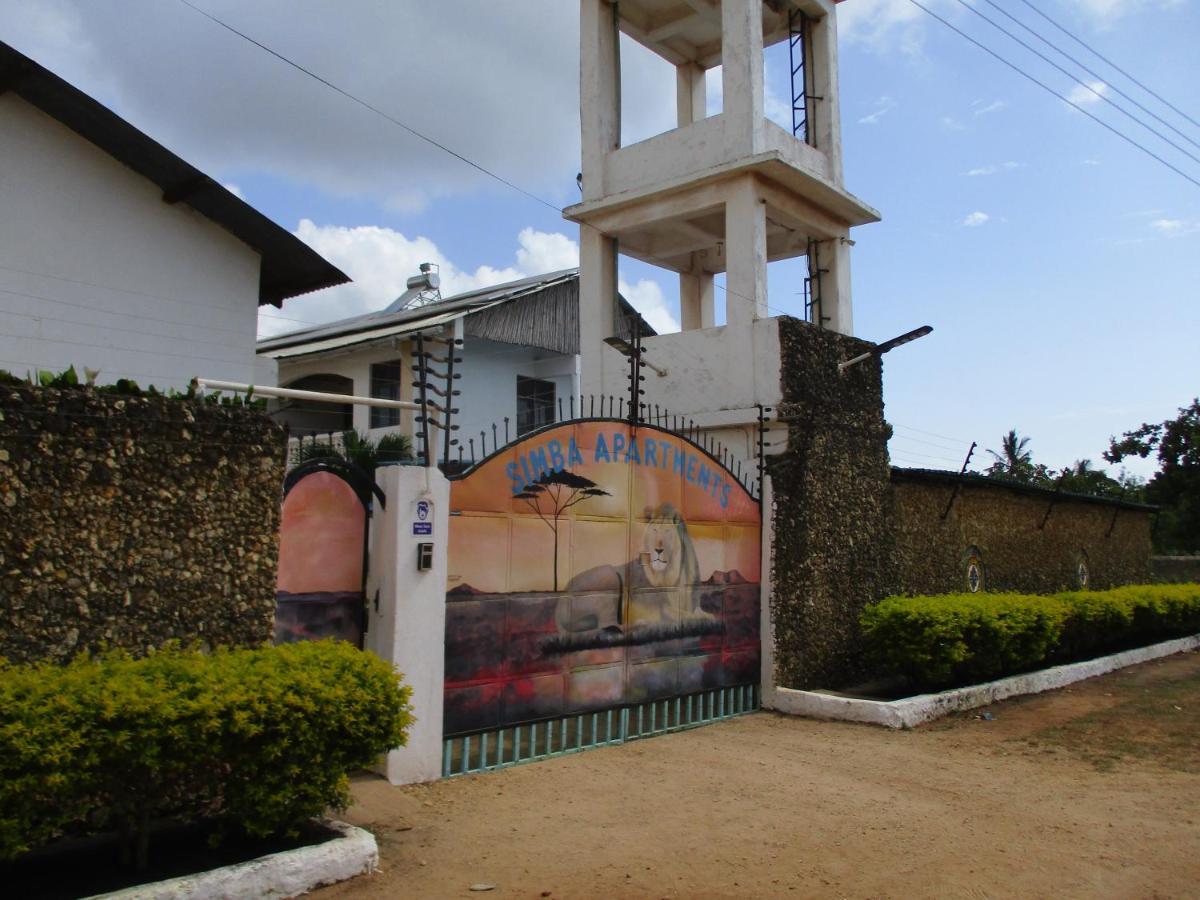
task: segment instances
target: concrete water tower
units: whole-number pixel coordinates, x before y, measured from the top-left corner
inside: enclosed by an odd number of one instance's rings
[[[580,226],[581,348],[584,392],[621,393],[626,369],[624,360],[601,342],[615,332],[617,252],[679,273],[682,333],[648,339],[646,356],[669,371],[665,378],[646,381],[647,399],[691,415],[708,428],[740,430],[752,421],[755,403],[775,404],[779,394],[778,332],[768,314],[767,263],[806,255],[812,292],[806,315],[814,326],[852,334],[848,235],[850,227],[879,220],[877,212],[847,192],[843,186],[838,98],[836,20],[833,0],[581,0],[582,201],[563,212]],[[678,127],[633,145],[621,146],[621,32],[676,66]],[[792,80],[793,120],[788,130],[764,116],[764,46],[789,41]],[[705,72],[720,65],[723,104],[719,114],[705,116]],[[717,302],[723,302],[726,325],[715,328]],[[724,272],[727,289],[714,293],[713,277]]]

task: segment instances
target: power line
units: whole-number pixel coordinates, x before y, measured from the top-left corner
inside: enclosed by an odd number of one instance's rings
[[[1108,97],[1099,89],[1075,76],[1065,68],[968,3],[964,0],[955,0],[962,6],[991,25],[999,31],[1051,66],[1077,83],[1102,101],[1107,103],[1127,117],[1194,161],[1200,163],[1200,158],[1167,137],[1152,126],[1143,121]],[[1185,135],[1186,140],[1192,141]]]
[[[967,445],[972,442],[966,439],[953,437],[893,422],[892,424],[894,428],[899,428],[903,430],[910,431],[935,437],[939,437],[957,444]]]
[[[1101,80],[1116,93],[1135,105],[1141,110],[1195,146],[1200,147],[1200,143],[1195,140],[1115,85],[1111,84],[1111,80],[1092,69],[1083,62],[1056,45],[1047,38],[1000,6],[992,0],[984,0],[991,6],[1048,46],[1079,67],[1085,72],[1093,77]]]
[[[560,214],[562,210],[556,205],[510,181],[389,114],[373,104],[360,98],[261,42],[248,35],[187,0],[178,1],[222,28],[250,43],[292,68],[310,77],[349,100],[378,115],[400,128],[532,200]],[[714,285],[728,297],[733,297],[756,305],[756,299],[731,290],[725,285]],[[787,314],[781,309],[767,304],[767,310],[781,314]],[[644,255],[663,263],[667,262],[665,258],[648,253]],[[616,239],[613,235],[600,231],[605,236]]]
[[[1200,181],[1192,177],[1143,145],[1085,109],[1079,104],[1060,94],[1051,87],[968,34],[917,0],[909,0],[909,2],[1006,66],[1081,113],[1160,163],[1197,187],[1200,187]]]
[[[1068,30],[1044,12],[1027,0],[1019,0],[1059,30],[1134,83],[1169,108],[1199,128],[1200,123],[1133,76]]]
[[[378,107],[356,96],[230,25],[187,0],[178,1],[216,24],[261,49],[287,65],[311,77],[337,93],[387,120],[423,141],[441,150],[480,172],[537,202],[559,212],[559,207],[528,191],[425,134],[390,115]]]

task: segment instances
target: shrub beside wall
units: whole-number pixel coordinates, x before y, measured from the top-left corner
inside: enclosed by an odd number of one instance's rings
[[[118,395],[87,387],[47,388],[0,383],[0,587],[6,614],[0,618],[0,656],[15,661],[65,658],[106,644],[139,653],[172,639],[200,640],[212,645],[252,645],[271,640],[280,492],[284,472],[285,432],[258,410],[155,395]]]
[[[1080,591],[1038,596],[1015,594],[954,594],[919,597],[891,597],[863,611],[862,622],[868,655],[877,674],[905,676],[919,687],[940,688],[984,682],[1015,673],[1085,659],[1162,640],[1200,632],[1200,585],[1196,584],[1127,586],[1106,591]]]
[[[402,743],[411,715],[409,692],[389,664],[346,643],[327,641],[206,654],[168,649],[137,661],[123,654],[97,659],[79,657],[66,665],[45,662],[24,667],[0,666],[0,859],[10,858],[65,834],[113,831],[126,835],[140,863],[145,864],[152,823],[165,819],[188,821],[220,817],[233,829],[256,837],[273,833],[348,803],[348,773],[371,764],[385,751]]]

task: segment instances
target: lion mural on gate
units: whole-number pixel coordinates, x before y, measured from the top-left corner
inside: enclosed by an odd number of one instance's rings
[[[671,504],[665,503],[648,513],[637,558],[624,565],[603,565],[583,572],[570,580],[557,608],[557,622],[561,631],[570,634],[601,632],[615,637],[641,629],[653,629],[660,633],[663,627],[679,626],[688,622],[715,622],[715,617],[700,608],[698,586],[700,582],[697,556],[684,519]]]

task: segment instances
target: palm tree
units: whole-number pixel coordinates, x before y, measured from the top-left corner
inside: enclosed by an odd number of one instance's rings
[[[989,469],[989,474],[1001,474],[1019,478],[1028,474],[1032,467],[1032,452],[1026,448],[1030,441],[1029,437],[1020,437],[1015,429],[1011,429],[1002,439],[1001,452],[990,450],[986,451],[994,457],[995,462]]]

